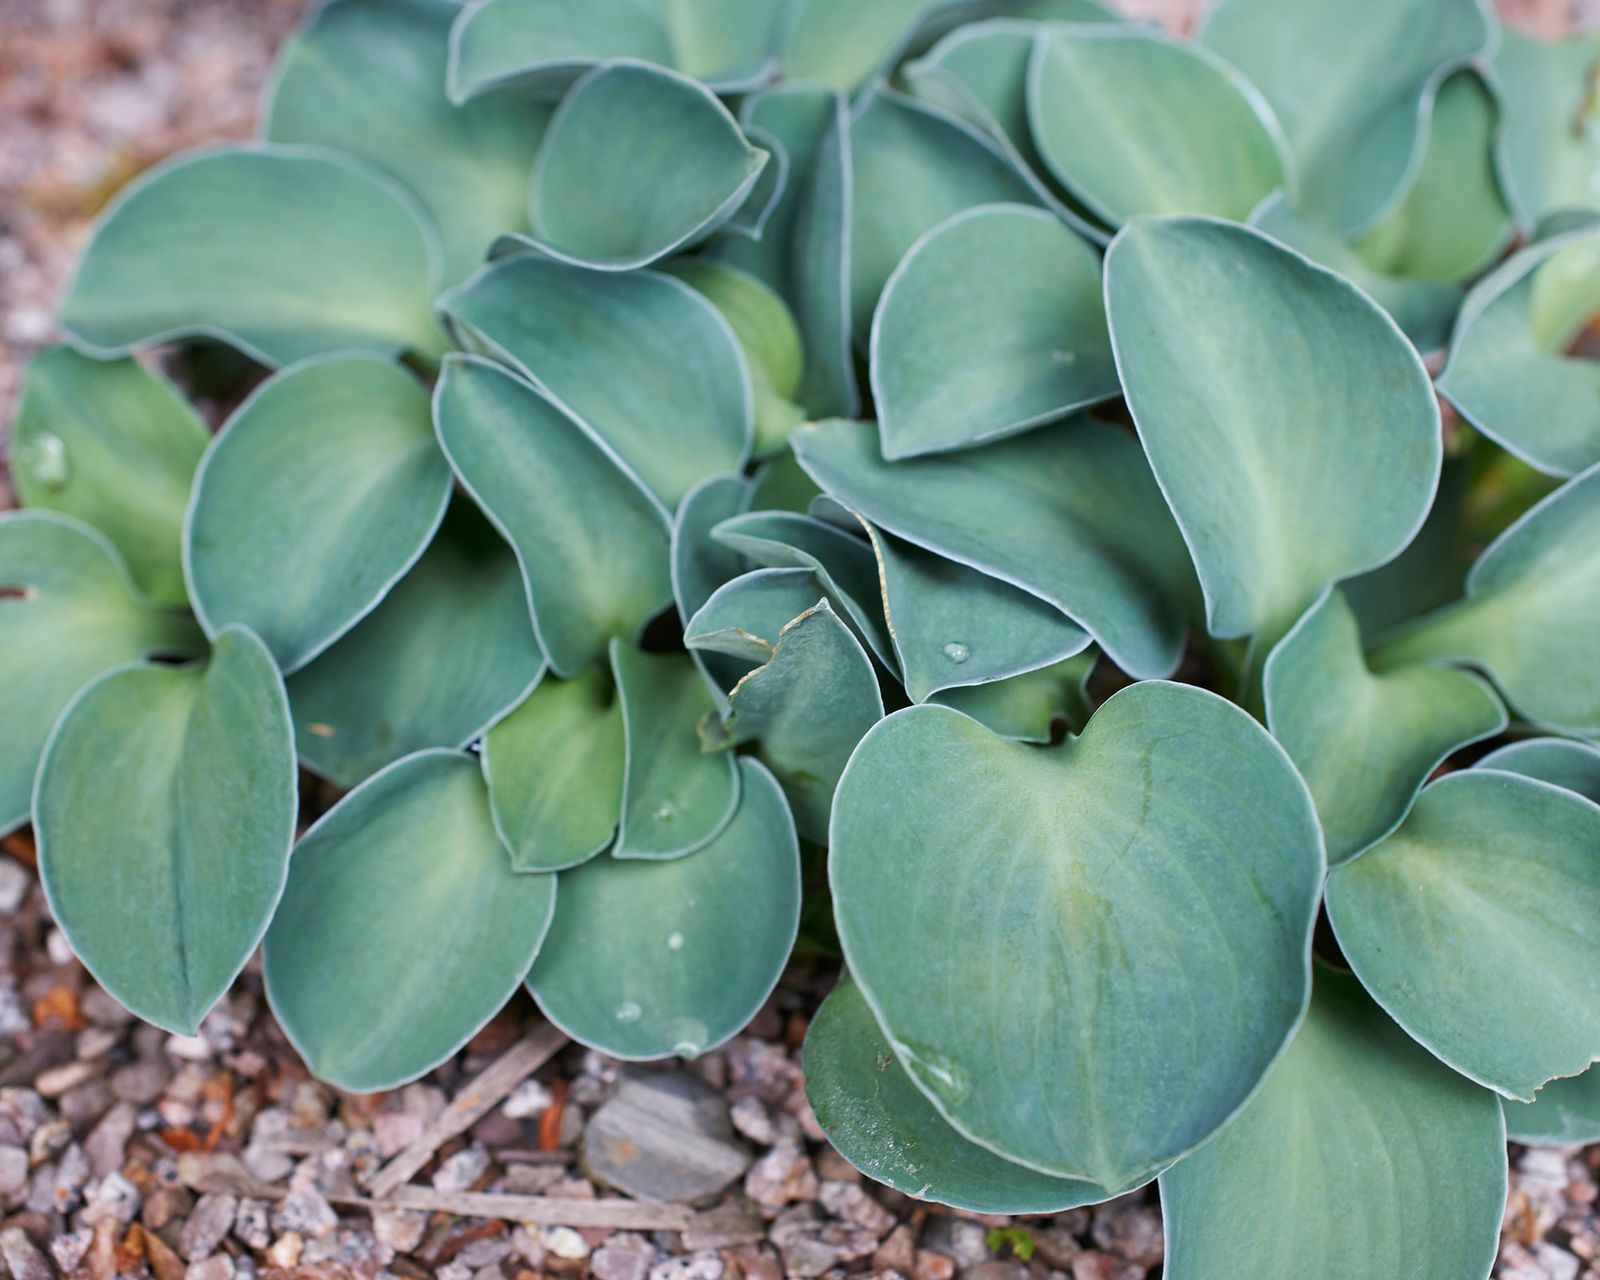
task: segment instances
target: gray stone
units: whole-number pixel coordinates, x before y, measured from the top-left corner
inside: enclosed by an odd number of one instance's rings
[[[234,1236],[252,1249],[263,1250],[271,1243],[270,1218],[270,1208],[266,1201],[258,1199],[241,1199],[235,1217],[232,1229]]]
[[[647,1280],[655,1254],[634,1248],[623,1248],[606,1245],[596,1250],[590,1260],[590,1270],[596,1280]]]
[[[924,1249],[942,1253],[953,1259],[958,1269],[965,1270],[989,1259],[986,1228],[978,1223],[946,1214],[931,1218],[924,1231],[921,1244]]]
[[[695,1203],[711,1198],[735,1181],[750,1164],[750,1154],[734,1135],[725,1101],[704,1083],[685,1071],[629,1071],[613,1096],[593,1114],[584,1131],[584,1163],[591,1177],[636,1197],[660,1201]]]
[[[214,1253],[233,1226],[238,1208],[238,1200],[231,1195],[207,1194],[200,1197],[182,1229],[179,1241],[180,1252],[191,1262],[205,1259]]]
[[[378,1241],[398,1253],[409,1253],[421,1243],[427,1227],[428,1215],[423,1211],[398,1209],[394,1210],[377,1209],[373,1214],[373,1233]]]
[[[833,1248],[816,1239],[802,1238],[783,1248],[782,1254],[785,1270],[791,1276],[807,1278],[819,1276],[834,1267],[839,1260],[839,1256]]]
[[[53,1270],[51,1264],[38,1250],[20,1228],[13,1227],[0,1231],[0,1254],[9,1270],[13,1280],[53,1280]]]
[[[185,1280],[233,1280],[235,1269],[232,1258],[224,1253],[218,1253],[199,1261],[190,1263],[185,1274]]]
[[[89,1135],[84,1144],[93,1176],[103,1178],[122,1169],[127,1145],[135,1129],[138,1109],[129,1102],[118,1102],[108,1111]]]
[[[669,1259],[653,1266],[649,1272],[649,1280],[719,1280],[725,1269],[724,1261],[714,1252],[702,1252]]]
[[[290,1192],[280,1203],[272,1218],[274,1229],[281,1234],[294,1234],[304,1238],[320,1239],[331,1235],[338,1225],[337,1216],[324,1196],[312,1189],[302,1189]]]
[[[447,1192],[461,1192],[470,1190],[487,1171],[490,1164],[490,1158],[487,1152],[481,1145],[475,1143],[443,1161],[431,1180],[436,1190]]]
[[[29,1164],[28,1152],[21,1147],[9,1145],[0,1145],[0,1198],[8,1198],[23,1189],[28,1184]]]

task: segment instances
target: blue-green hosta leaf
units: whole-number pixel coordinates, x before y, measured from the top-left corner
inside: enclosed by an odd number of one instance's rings
[[[1600,746],[1561,738],[1532,738],[1518,741],[1499,748],[1481,758],[1475,766],[1519,774],[1571,790],[1600,805]]]
[[[492,1017],[525,977],[550,924],[556,892],[556,877],[515,873],[494,827],[481,771],[470,755],[429,749],[403,758],[354,789],[303,836],[290,862],[288,885],[264,944],[264,968],[268,998],[284,1032],[317,1076],[350,1091],[370,1092],[394,1087],[420,1076],[451,1056]]]
[[[673,590],[680,623],[685,626],[718,588],[751,567],[743,555],[711,536],[716,525],[746,510],[753,487],[740,475],[713,476],[695,486],[682,500],[674,517],[670,547]],[[711,651],[689,648],[690,656],[703,674],[720,714],[727,711],[726,692],[748,666]]]
[[[710,843],[689,856],[662,863],[600,858],[562,876],[559,903],[549,937],[527,983],[548,1018],[577,1039],[616,1057],[638,1060],[677,1055],[692,1058],[727,1041],[753,1017],[776,985],[797,934],[800,900],[800,861],[794,824],[777,783],[761,764],[746,757],[738,761],[740,801],[732,819]]]
[[[1593,924],[1600,915],[1600,807],[1570,791],[1514,774],[1475,768],[1447,775],[1424,789],[1400,829],[1329,876],[1326,907],[1342,951],[1367,990],[1412,1036],[1455,1070],[1509,1097],[1529,1101],[1547,1080],[1579,1073],[1600,1057],[1600,937]]]
[[[982,206],[956,215],[916,241],[884,286],[873,320],[870,347],[871,380],[885,458],[895,459],[959,448],[1023,431],[1119,394],[1100,290],[1100,268],[1094,249],[1054,217],[1034,206]]]
[[[752,426],[750,377],[735,334],[711,303],[680,281],[650,272],[599,273],[523,253],[493,264],[444,299],[445,312],[477,342],[509,362],[594,431],[607,449],[670,509],[700,478],[741,468],[750,454]]]
[[[169,383],[133,360],[95,361],[66,347],[54,347],[37,354],[27,366],[13,432],[11,479],[21,502],[28,507],[53,510],[84,521],[104,534],[121,553],[141,590],[158,605],[180,605],[187,602],[181,563],[182,524],[193,474],[209,438],[205,428],[189,404]]]
[[[716,716],[716,705],[695,665],[681,653],[647,654],[622,641],[612,640],[610,658],[625,728],[626,758],[620,822],[613,857],[627,859],[673,859],[700,849],[714,838],[732,818],[739,801],[739,775],[731,753],[703,750],[698,729],[703,718]]]
[[[788,0],[652,0],[661,10],[673,48],[674,64],[678,70],[701,79],[721,93],[738,93],[755,89],[775,78]]]
[[[611,845],[622,804],[625,753],[622,706],[603,667],[596,665],[568,682],[547,675],[519,705],[484,734],[481,758],[495,826],[511,855],[512,867],[521,873],[566,870],[596,855]]]
[[[1356,616],[1336,588],[1314,605],[1267,657],[1264,673],[1266,722],[1304,777],[1317,805],[1330,865],[1340,865],[1398,827],[1421,787],[1440,762],[1458,748],[1500,732],[1506,726],[1506,712],[1486,682],[1466,672],[1423,665],[1407,666],[1374,676],[1365,665]]]
[[[426,747],[463,747],[517,704],[540,676],[543,665],[515,555],[468,500],[454,501],[426,553],[375,609],[343,638],[287,682],[301,762],[340,786],[349,788],[401,757]]]
[[[265,931],[282,894],[297,810],[295,753],[283,683],[269,652],[246,628],[234,627],[217,636],[208,662],[185,667],[139,666],[112,671],[86,688],[64,712],[41,759],[33,806],[40,872],[53,917],[99,984],[136,1015],[178,1034],[190,1035],[240,972]]]
[[[684,641],[690,651],[725,657],[738,664],[728,688],[754,667],[768,663],[783,627],[813,606],[824,593],[813,570],[801,568],[761,568],[740,575],[717,588],[685,624]]]
[[[902,1193],[981,1213],[1047,1213],[1103,1200],[1108,1193],[1093,1184],[1052,1177],[1011,1162],[970,1141],[951,1128],[909,1078],[875,1020],[857,985],[846,974],[812,1019],[805,1038],[804,1069],[807,1097],[817,1120],[833,1146],[866,1175]]]
[[[1421,162],[1428,107],[1447,74],[1486,52],[1498,29],[1486,7],[1475,0],[1222,0],[1209,13],[1199,38],[1255,84],[1277,115],[1289,143],[1300,203],[1340,232],[1355,233],[1370,227],[1399,201]]]
[[[760,464],[751,477],[750,507],[759,510],[787,510],[799,513],[811,513],[815,505],[822,497],[821,490],[801,466],[791,447]]]
[[[449,357],[434,397],[438,437],[456,475],[516,550],[541,647],[556,674],[569,679],[603,657],[612,636],[634,637],[671,596],[668,524],[647,492],[616,466],[599,444],[560,406],[497,365],[475,357]]]
[[[552,257],[592,268],[621,271],[647,265],[709,235],[736,213],[769,160],[769,154],[749,144],[733,118],[711,92],[698,82],[659,66],[627,59],[604,63],[584,75],[563,98],[546,131],[533,171],[530,242]]]
[[[38,761],[52,727],[75,694],[99,675],[158,653],[203,653],[204,639],[187,618],[161,611],[139,595],[119,554],[100,534],[73,519],[52,512],[30,511],[0,516],[0,654],[0,724],[0,832],[8,831],[27,819]]]
[[[1386,667],[1419,660],[1470,662],[1485,669],[1517,713],[1534,724],[1587,737],[1600,737],[1600,669],[1594,661],[1595,636],[1600,625],[1600,467],[1599,463],[1541,500],[1491,543],[1468,573],[1464,599],[1422,618],[1394,636],[1373,656]]]
[[[1600,36],[1589,30],[1557,42],[1545,42],[1506,28],[1491,64],[1491,80],[1496,89],[1501,111],[1495,159],[1498,173],[1516,222],[1524,232],[1530,232],[1550,214],[1566,209],[1600,207],[1600,107],[1595,100],[1594,79],[1600,59]]]
[[[1310,798],[1282,749],[1246,714],[1205,690],[1149,681],[1120,691],[1100,708],[1081,737],[1047,750],[1007,741],[957,711],[919,706],[891,715],[864,738],[838,788],[830,837],[830,873],[839,932],[849,966],[912,1081],[964,1136],[1033,1168],[1119,1190],[1136,1185],[1203,1141],[1245,1103],[1301,1018],[1310,984],[1309,939],[1323,873],[1321,840]],[[1050,1080],[1050,1107],[1039,1106],[1039,1081]]]
[[[1167,1233],[1166,1273],[1176,1280],[1388,1280],[1400,1276],[1449,1280],[1486,1277],[1494,1260],[1507,1183],[1504,1130],[1493,1095],[1448,1070],[1400,1033],[1348,975],[1319,966],[1308,1016],[1257,1095],[1217,1138],[1161,1176],[1161,1195]]]
[[[790,161],[785,147],[777,136],[758,126],[740,121],[746,139],[757,148],[767,153],[768,160],[740,206],[728,220],[723,229],[727,234],[741,236],[757,242],[763,237],[768,219],[777,207],[790,180]]]
[[[1252,229],[1204,217],[1138,220],[1124,228],[1106,256],[1107,311],[1119,369],[1145,451],[1194,556],[1214,636],[1282,635],[1328,583],[1383,564],[1409,544],[1432,504],[1442,461],[1438,413],[1429,378],[1413,348],[1385,314],[1350,284]]]
[[[815,80],[848,94],[862,85],[908,36],[915,20],[934,5],[928,0],[883,0],[865,7],[856,0],[792,0],[785,30],[782,55],[784,78],[797,81]]]
[[[511,95],[489,96],[457,108],[446,95],[447,46],[452,24],[462,9],[457,0],[333,0],[318,11],[304,31],[290,40],[279,57],[262,126],[263,136],[272,142],[323,145],[376,165],[405,184],[424,205],[438,229],[443,246],[445,279],[459,280],[475,269],[498,234],[526,229],[529,176],[550,109]]]
[[[801,428],[791,440],[797,458],[828,494],[875,525],[928,550],[1007,582],[1059,608],[1093,636],[1120,668],[1141,678],[1168,674],[1178,665],[1185,631],[1184,604],[1195,595],[1189,558],[1134,436],[1091,419],[1079,419],[957,454],[930,456],[891,463],[883,459],[872,427],[839,421]]]
[[[1600,232],[1588,228],[1540,241],[1516,255],[1473,288],[1461,310],[1447,364],[1439,380],[1440,391],[1479,430],[1539,470],[1551,475],[1569,475],[1600,460],[1600,360],[1564,354],[1600,302]]]
[[[442,268],[435,234],[415,199],[391,180],[335,153],[312,148],[231,146],[191,153],[151,170],[124,189],[99,221],[61,310],[61,323],[77,344],[99,357],[122,354],[143,345],[196,336],[218,337],[266,364],[277,365],[343,349],[389,355],[406,349],[433,358],[443,349],[443,338],[430,310]]]
[[[1035,43],[1028,79],[1027,109],[1033,141],[1055,179],[1097,216],[1114,227],[1135,214],[1196,212],[1241,219],[1266,195],[1292,181],[1287,146],[1271,109],[1248,81],[1202,45],[1178,42],[1157,33],[1113,26],[1071,26],[1043,32]]]
[[[247,398],[211,444],[196,475],[185,532],[185,563],[196,616],[210,635],[232,624],[245,624],[266,644],[283,672],[301,668],[369,613],[424,552],[443,516],[451,490],[451,473],[434,437],[427,390],[406,369],[375,357],[355,355],[318,357],[283,370]]]
[[[983,684],[949,688],[932,696],[931,702],[959,710],[1001,736],[1024,742],[1042,744],[1050,742],[1059,724],[1074,733],[1080,732],[1092,714],[1086,687],[1098,657],[1093,651],[1080,653],[1055,664]]]

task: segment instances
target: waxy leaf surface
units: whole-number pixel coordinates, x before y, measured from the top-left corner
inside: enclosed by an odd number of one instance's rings
[[[1531,738],[1516,741],[1489,753],[1476,762],[1477,767],[1519,774],[1565,788],[1600,805],[1600,746],[1562,738]]]
[[[1522,231],[1533,231],[1551,212],[1600,206],[1600,193],[1595,176],[1600,164],[1600,113],[1594,98],[1594,78],[1600,59],[1600,37],[1590,30],[1559,41],[1539,40],[1509,27],[1502,29],[1500,42],[1490,65],[1501,113],[1496,152],[1497,169],[1514,217]]]
[[[744,556],[712,536],[713,529],[724,520],[741,513],[748,504],[751,486],[741,475],[712,476],[694,487],[680,503],[674,518],[670,547],[673,590],[680,623],[686,625],[718,588],[750,568]],[[726,692],[747,667],[715,652],[689,647],[689,653],[704,676],[720,713],[727,710]]]
[[[1025,743],[1048,744],[1059,727],[1078,734],[1090,718],[1091,705],[1085,688],[1098,656],[1090,650],[1045,667],[979,685],[959,686],[938,692],[929,701],[961,711],[1001,736]]]

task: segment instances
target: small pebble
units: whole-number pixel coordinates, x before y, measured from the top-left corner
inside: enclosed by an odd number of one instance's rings
[[[474,1144],[456,1153],[441,1163],[432,1180],[434,1189],[445,1192],[460,1192],[470,1190],[487,1171],[490,1163],[488,1152],[480,1145]]]
[[[185,1274],[185,1280],[233,1280],[235,1268],[232,1258],[224,1253],[217,1253],[197,1262],[191,1262]]]
[[[272,1215],[272,1227],[284,1236],[322,1238],[331,1235],[338,1225],[337,1216],[324,1196],[312,1189],[300,1189],[291,1192],[281,1201]]]
[[[207,1258],[214,1253],[233,1227],[239,1203],[234,1196],[221,1194],[208,1194],[200,1196],[182,1229],[179,1239],[179,1250],[190,1261]]]
[[[53,1280],[53,1273],[50,1263],[39,1251],[20,1228],[13,1227],[0,1231],[0,1254],[9,1269],[12,1280]]]
[[[29,1170],[29,1156],[27,1151],[20,1147],[9,1145],[0,1145],[0,1198],[7,1198],[22,1190],[27,1185]]]

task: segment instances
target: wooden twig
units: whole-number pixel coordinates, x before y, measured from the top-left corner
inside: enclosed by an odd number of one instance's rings
[[[418,1186],[401,1186],[375,1208],[399,1208],[450,1213],[458,1216],[492,1218],[540,1226],[590,1227],[617,1230],[684,1230],[693,1218],[693,1210],[683,1205],[650,1203],[617,1198],[588,1200],[569,1198],[473,1192],[442,1192]]]

